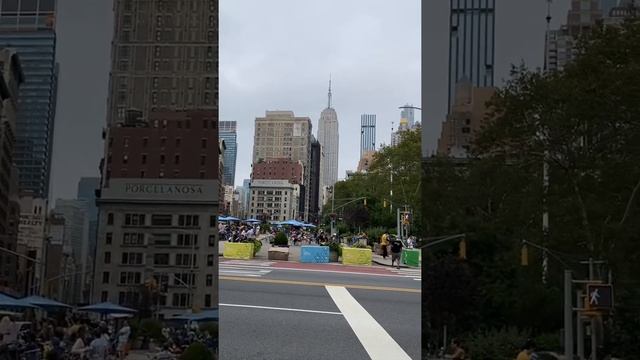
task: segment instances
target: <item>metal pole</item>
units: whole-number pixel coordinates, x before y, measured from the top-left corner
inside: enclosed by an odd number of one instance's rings
[[[443,328],[444,337],[443,340],[443,347],[445,350],[446,352],[447,344],[447,325],[444,325]]]
[[[574,352],[573,345],[573,316],[572,293],[572,274],[570,270],[565,270],[564,275],[564,347],[565,359],[573,359]]]
[[[581,312],[578,310],[576,317],[576,343],[577,355],[580,360],[584,360],[584,326]],[[583,303],[582,298],[583,300],[583,295],[582,290],[576,290],[576,307],[581,308]]]
[[[597,348],[596,325],[596,321],[595,317],[591,317],[590,323],[591,331],[591,350],[590,359],[597,360]],[[595,271],[593,258],[589,258],[589,281],[594,280],[594,275]]]
[[[335,216],[336,216],[334,212],[335,212],[335,190],[334,186],[331,187],[332,199],[332,208],[331,231],[331,236],[333,236],[335,232]]]
[[[396,217],[397,225],[397,234],[399,239],[401,240],[403,235],[402,236],[401,221],[401,213],[399,207],[397,210],[397,219]]]

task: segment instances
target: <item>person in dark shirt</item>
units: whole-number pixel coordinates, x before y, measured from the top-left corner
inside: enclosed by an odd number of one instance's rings
[[[391,243],[392,267],[395,261],[397,261],[397,267],[399,270],[400,266],[400,262],[401,254],[403,246],[404,246],[400,240],[396,239],[392,240]]]

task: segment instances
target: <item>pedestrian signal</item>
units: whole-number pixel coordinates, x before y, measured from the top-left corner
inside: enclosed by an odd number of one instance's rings
[[[523,244],[521,250],[521,265],[524,266],[528,266],[528,248],[526,244]]]
[[[464,239],[460,241],[459,246],[459,257],[462,259],[466,259],[466,239]]]

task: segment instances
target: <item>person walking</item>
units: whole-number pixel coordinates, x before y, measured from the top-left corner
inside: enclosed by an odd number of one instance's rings
[[[90,359],[93,360],[106,360],[109,352],[109,339],[106,328],[100,327],[98,332],[98,336],[90,343],[89,347]]]
[[[464,360],[468,359],[465,351],[459,339],[454,339],[452,342],[452,347],[453,353],[450,355],[445,356],[445,358],[449,359],[458,360]]]
[[[117,333],[118,339],[117,349],[118,359],[125,359],[127,351],[127,345],[131,334],[131,330],[127,321],[126,320],[123,326]]]
[[[394,239],[391,243],[391,248],[392,260],[391,267],[397,260],[397,268],[400,269],[400,262],[402,249],[404,246],[400,240],[398,239]]]
[[[388,255],[388,250],[389,240],[389,236],[387,232],[385,232],[381,237],[381,241],[382,255],[385,260]]]
[[[528,339],[522,348],[519,354],[517,355],[516,360],[532,360],[532,355],[535,347],[533,341]]]

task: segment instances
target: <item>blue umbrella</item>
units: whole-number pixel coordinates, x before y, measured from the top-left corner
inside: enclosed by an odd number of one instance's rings
[[[218,221],[227,221],[228,218],[224,216],[218,216]]]
[[[169,319],[173,320],[194,321],[215,321],[219,320],[218,310],[207,310],[197,313],[191,313],[191,312],[178,315],[175,316]]]
[[[316,228],[316,226],[312,224],[303,224],[302,227],[315,228]]]
[[[94,312],[101,314],[119,314],[136,313],[137,310],[132,309],[108,302],[101,303],[85,306],[78,309],[80,311]]]
[[[50,299],[35,295],[19,299],[32,305],[38,306],[50,310],[65,308],[72,308],[69,305]]]
[[[16,299],[0,293],[0,308],[7,309],[37,309],[38,307],[27,302],[22,299]]]
[[[248,219],[244,220],[244,222],[249,223],[258,223],[262,221],[255,219],[251,218],[253,219]]]
[[[289,225],[293,226],[300,227],[304,225],[304,223],[298,221],[293,219],[280,223],[283,225]]]

